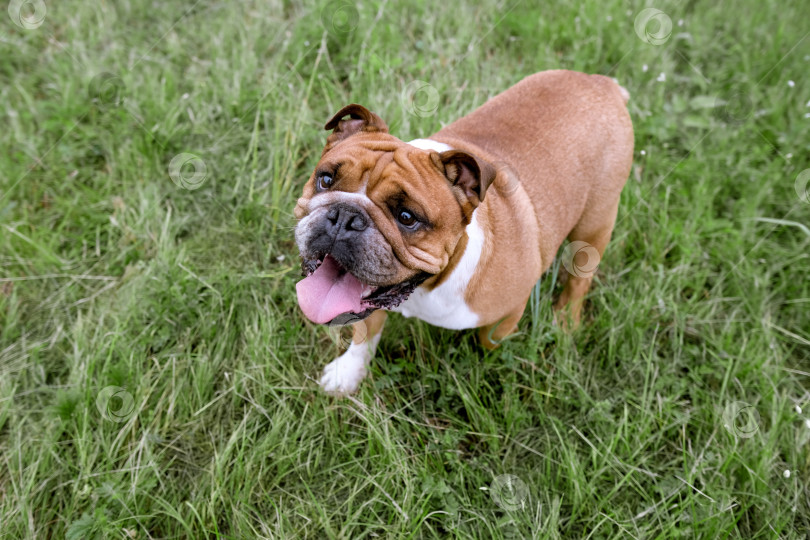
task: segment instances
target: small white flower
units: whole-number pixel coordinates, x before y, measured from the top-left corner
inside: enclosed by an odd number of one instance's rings
[[[810,429],[810,419],[806,419],[805,422],[805,427],[809,429]]]
[[[661,72],[657,78],[656,81],[661,82],[665,82],[666,80],[666,74],[663,72]]]
[[[793,87],[795,86],[795,82],[792,80],[788,80],[787,85],[792,88]]]
[[[808,100],[807,104],[806,102],[806,107],[810,107],[810,100]]]
[[[797,414],[801,414],[802,412],[802,408],[798,405],[797,404],[794,408],[794,409]]]
[[[646,151],[645,150],[641,150],[640,153],[642,156],[646,155]]]
[[[643,64],[642,69],[643,72],[647,72],[648,70],[648,66],[647,64]],[[809,103],[810,105],[810,102],[808,102]],[[809,104],[808,106],[810,106]]]
[[[186,100],[189,98],[189,93],[184,93],[181,97],[181,99]]]
[[[282,254],[282,255],[277,256],[276,259],[279,262],[283,262],[285,259],[285,255]]]
[[[787,153],[785,157],[789,160],[790,159],[793,157],[792,153]]]
[[[679,19],[677,24],[678,24],[679,27],[683,26],[684,22],[683,19]]]
[[[790,470],[786,470],[783,472],[783,476],[786,478],[790,478],[791,474],[791,472]]]

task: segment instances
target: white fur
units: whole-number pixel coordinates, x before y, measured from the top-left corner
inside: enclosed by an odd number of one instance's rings
[[[417,139],[407,142],[407,144],[425,150],[433,150],[439,152],[443,152],[448,151],[453,149],[449,145],[430,139]]]
[[[464,297],[470,281],[480,261],[484,245],[484,232],[477,219],[475,210],[466,229],[468,240],[465,250],[459,263],[446,280],[437,287],[429,291],[419,287],[401,304],[392,310],[406,317],[416,317],[433,325],[449,329],[466,329],[478,327],[479,316],[468,307]]]
[[[352,342],[347,351],[330,363],[324,369],[323,375],[319,383],[325,392],[340,395],[353,394],[367,374],[367,365],[373,356],[381,336],[381,332],[361,344]]]
[[[364,191],[362,192],[331,191],[322,194],[318,197],[313,197],[309,207],[310,213],[321,206],[330,206],[338,202],[345,201],[358,204],[363,207],[374,204]]]

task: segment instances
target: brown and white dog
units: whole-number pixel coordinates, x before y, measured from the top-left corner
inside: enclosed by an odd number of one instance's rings
[[[620,195],[631,168],[634,141],[631,121],[625,105],[630,94],[608,77],[558,70],[534,74],[428,138],[404,142],[389,134],[384,120],[356,103],[342,108],[324,127],[333,131],[294,211],[298,222],[295,232],[306,278],[297,284],[299,306],[310,321],[321,324],[354,324],[354,339],[346,352],[326,366],[320,382],[325,391],[342,394],[355,392],[379,341],[388,310],[450,329],[478,328],[482,345],[495,348],[499,340],[515,331],[535,283],[552,262],[564,239],[587,243],[601,256],[609,241],[616,218]],[[583,300],[593,278],[588,274],[570,276],[554,309],[566,308],[563,323],[579,324]]]

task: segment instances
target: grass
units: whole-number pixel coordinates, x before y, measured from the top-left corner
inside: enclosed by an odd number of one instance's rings
[[[803,538],[810,525],[810,413],[810,320],[810,210],[795,179],[810,166],[810,42],[806,2],[656,2],[673,25],[662,45],[647,43],[634,31],[634,19],[647,5],[613,0],[543,4],[522,1],[371,3],[240,2],[49,2],[42,26],[24,31],[0,13],[0,94],[4,127],[0,135],[0,538]],[[479,349],[471,332],[451,332],[396,316],[390,319],[370,375],[354,399],[331,399],[316,387],[318,373],[339,351],[347,336],[304,322],[294,297],[299,268],[292,236],[294,201],[322,149],[325,121],[344,104],[358,101],[381,115],[401,139],[426,136],[531,73],[554,67],[613,75],[630,90],[637,152],[613,237],[588,300],[584,327],[570,337],[551,325],[550,304],[560,288],[551,275],[539,282],[518,334],[492,353]],[[191,191],[171,181],[168,164],[181,152],[199,157],[181,173],[205,166],[205,180]],[[414,80],[431,85],[410,102]]]

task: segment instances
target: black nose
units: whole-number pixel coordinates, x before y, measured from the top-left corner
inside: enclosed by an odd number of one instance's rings
[[[330,233],[336,236],[343,234],[359,232],[365,230],[368,226],[368,218],[364,211],[356,207],[342,203],[332,205],[326,216]]]

